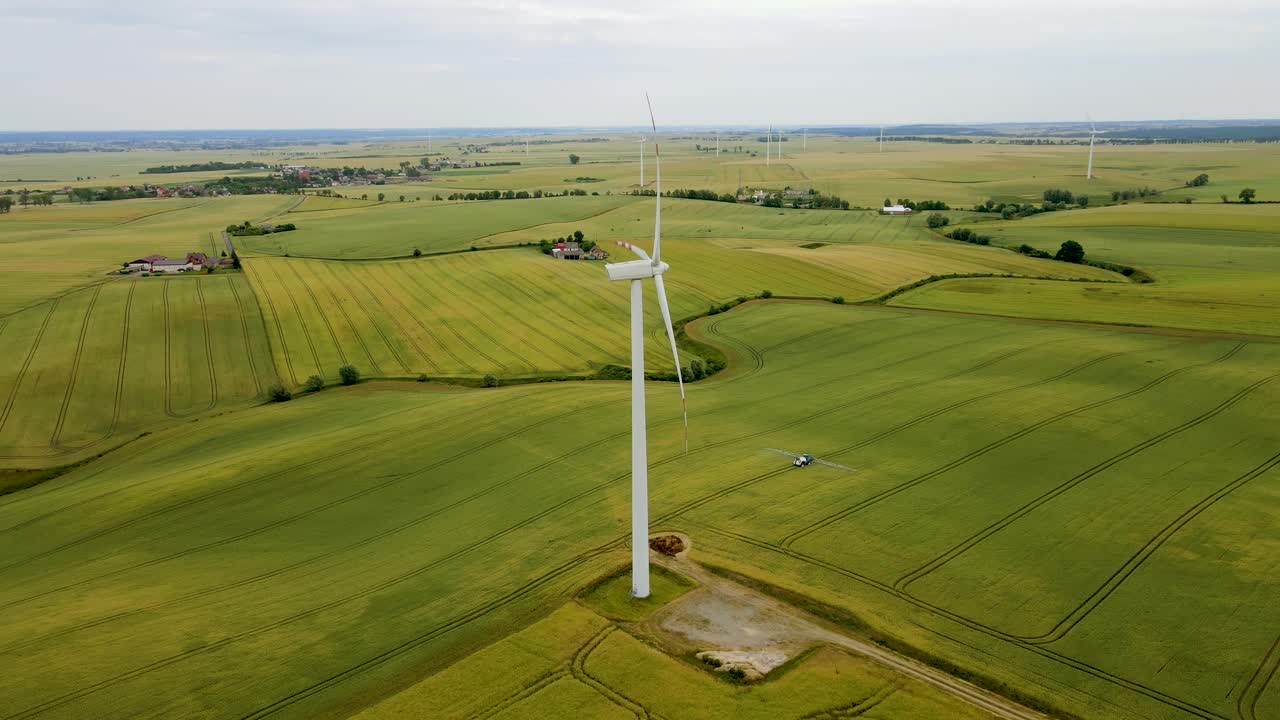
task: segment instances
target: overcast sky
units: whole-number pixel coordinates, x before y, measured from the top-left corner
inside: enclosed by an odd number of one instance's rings
[[[0,94],[0,130],[633,125],[645,120],[643,92],[651,92],[660,124],[808,124],[1076,120],[1182,119],[1280,117],[1275,71],[1280,67],[1280,1],[1211,2],[1174,0],[913,2],[901,0],[657,0],[622,2],[463,0],[114,0],[0,0],[0,31],[6,68]]]

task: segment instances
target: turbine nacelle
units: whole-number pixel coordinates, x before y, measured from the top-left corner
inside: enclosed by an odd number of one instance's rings
[[[664,262],[655,263],[648,259],[640,259],[626,262],[606,264],[605,268],[611,281],[638,280],[652,278],[669,270],[670,266]]]

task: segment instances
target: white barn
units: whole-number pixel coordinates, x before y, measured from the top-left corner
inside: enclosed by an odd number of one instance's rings
[[[897,215],[907,215],[912,213],[913,209],[900,205],[893,205],[891,206],[884,206],[881,211],[882,214]]]

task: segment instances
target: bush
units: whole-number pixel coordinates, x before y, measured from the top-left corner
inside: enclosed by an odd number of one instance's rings
[[[773,293],[769,290],[764,290],[760,293],[759,297],[763,299],[767,299],[772,297]]]
[[[280,383],[275,383],[267,388],[267,396],[271,402],[284,402],[292,399],[292,394],[290,390]]]
[[[483,387],[495,387],[499,386],[499,381],[497,377],[491,374],[484,374],[482,382]]]
[[[360,372],[353,366],[348,364],[339,368],[339,375],[343,385],[352,385],[360,382]]]
[[[831,298],[831,302],[835,304],[844,304],[845,300],[843,296],[836,296]]]
[[[422,253],[420,249],[418,248],[414,248],[413,253],[412,252],[413,257],[421,257]]]
[[[720,659],[712,656],[705,656],[701,658],[702,662],[711,667],[716,668],[721,667],[723,663]]]
[[[424,374],[419,374],[419,375],[416,380],[416,381],[420,383],[424,383],[428,381],[428,377]]]
[[[323,389],[324,385],[324,379],[319,375],[311,375],[304,383],[305,390],[313,392]]]
[[[740,667],[736,666],[729,669],[727,673],[729,677],[737,681],[741,681],[745,680],[746,674],[744,670]]]
[[[950,222],[949,218],[937,212],[933,212],[927,218],[927,224],[929,228],[934,229],[946,226]]]

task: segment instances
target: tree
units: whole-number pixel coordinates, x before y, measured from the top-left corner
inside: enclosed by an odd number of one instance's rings
[[[10,212],[11,208],[13,204],[13,200],[9,197],[0,197],[0,214]]]
[[[580,230],[575,230],[573,233],[573,238],[575,242],[581,243],[584,238],[584,233]]]
[[[280,383],[275,383],[267,388],[267,396],[271,402],[284,402],[292,399],[292,394],[290,390]]]
[[[414,248],[413,253],[412,252],[413,257],[419,257],[423,254],[419,248]]]
[[[705,362],[699,358],[695,358],[690,362],[690,366],[689,368],[694,380],[701,379],[707,375]]]
[[[381,202],[385,200],[385,193],[378,193],[376,197],[379,202]]]
[[[765,299],[771,298],[773,294],[771,291],[766,289],[761,291],[759,297]]]
[[[242,269],[241,261],[236,251],[233,250],[231,255],[233,267],[235,269]]]
[[[571,153],[568,157],[571,164],[576,165],[580,162],[580,157],[576,154]]]
[[[1241,201],[1247,204],[1251,204],[1256,196],[1256,190],[1252,188],[1246,188],[1241,190],[1238,196]]]
[[[1077,242],[1073,240],[1064,241],[1055,255],[1054,260],[1078,264],[1083,262],[1085,255],[1084,248]]]
[[[883,202],[883,207],[889,207],[893,205],[894,204],[890,198],[886,197]]]
[[[304,383],[304,388],[308,391],[317,391],[323,389],[324,385],[324,379],[319,375],[310,375]]]
[[[1191,180],[1187,181],[1186,184],[1189,187],[1198,187],[1206,185],[1209,183],[1209,177],[1207,174],[1201,173]]]
[[[1076,195],[1076,201],[1077,205],[1081,208],[1087,208],[1089,204],[1089,195]]]
[[[405,202],[405,200],[406,196],[402,195],[400,195],[399,198],[399,202]]]
[[[494,375],[490,374],[484,374],[482,382],[484,387],[496,387],[499,385],[499,381]]]
[[[339,368],[339,376],[343,385],[352,385],[360,382],[360,372],[353,366],[348,364]]]
[[[943,227],[949,224],[949,218],[937,212],[933,212],[927,218],[927,224],[929,228],[934,229]]]

